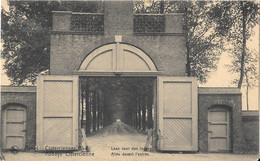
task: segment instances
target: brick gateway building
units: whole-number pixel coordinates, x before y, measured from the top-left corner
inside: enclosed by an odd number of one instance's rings
[[[183,30],[183,14],[133,14],[133,3],[129,1],[103,1],[103,13],[77,13],[65,11],[59,11],[53,12],[53,25],[51,39],[50,75],[39,76],[37,80],[37,87],[2,87],[1,94],[2,124],[1,128],[2,148],[7,149],[16,144],[21,149],[33,149],[36,145],[40,150],[44,150],[46,146],[76,148],[80,147],[79,131],[83,126],[98,129],[104,127],[118,118],[130,125],[145,130],[153,127],[153,147],[158,151],[231,152],[238,153],[258,151],[258,117],[256,112],[242,112],[241,93],[237,88],[197,88],[197,78],[185,77],[185,70],[186,60],[185,37]],[[142,101],[146,100],[146,104],[136,104],[126,107],[120,92],[125,94],[124,98],[131,102],[129,91],[120,90],[121,87],[117,86],[111,91],[99,91],[95,93],[101,93],[103,99],[109,95],[110,104],[106,107],[95,110],[95,116],[92,110],[91,118],[100,122],[89,125],[88,120],[88,115],[82,115],[82,108],[86,108],[81,98],[85,88],[82,83],[94,79],[100,82],[110,79],[119,80],[123,78],[129,82],[133,80],[145,80],[147,84],[153,84],[148,88],[141,88],[140,91],[145,90],[152,95],[138,95],[132,98]],[[114,102],[121,99],[121,104],[117,106]],[[154,23],[153,27],[147,26],[147,22]],[[96,98],[91,94],[89,94],[90,100]],[[130,113],[129,117],[125,117],[127,113]],[[141,120],[146,121],[145,126]],[[252,124],[256,128],[250,128]]]

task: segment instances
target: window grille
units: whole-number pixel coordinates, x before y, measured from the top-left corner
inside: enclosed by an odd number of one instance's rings
[[[137,33],[156,33],[165,32],[165,16],[161,14],[138,14],[134,15],[134,32]]]
[[[80,32],[97,33],[103,33],[104,31],[104,15],[102,14],[72,14],[71,27],[71,31],[76,32]]]

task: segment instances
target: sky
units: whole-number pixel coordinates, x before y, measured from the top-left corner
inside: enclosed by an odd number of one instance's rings
[[[231,59],[228,53],[222,53],[220,60],[218,64],[218,67],[217,71],[213,72],[208,80],[209,81],[205,84],[200,84],[201,87],[236,87],[236,85],[232,84],[231,83],[233,79],[237,78],[236,75],[232,74],[233,73],[228,72],[228,68],[225,66],[231,64]],[[258,110],[259,104],[258,106],[259,96],[259,87],[252,88],[254,89],[249,90],[249,110]],[[258,57],[259,55],[259,34],[260,36],[259,29],[259,25],[254,28],[254,36],[251,37],[247,43],[247,46],[252,49],[255,49],[258,53]],[[246,110],[246,91],[245,89],[241,89],[242,94],[242,98],[243,110]],[[258,74],[259,72],[259,67],[258,69]]]
[[[231,64],[231,59],[228,54],[229,53],[223,53],[218,64],[218,67],[216,71],[211,73],[211,75],[208,79],[208,82],[205,84],[199,84],[200,87],[233,87],[237,86],[231,83],[234,78],[236,78],[236,75],[232,74],[233,73],[228,72],[226,65]],[[255,87],[249,91],[249,110],[258,110],[259,105],[258,104],[259,92],[258,87]],[[259,39],[260,31],[259,33],[259,26],[256,26],[254,30],[255,34],[251,37],[247,43],[248,47],[257,51],[259,57],[259,46],[260,48]],[[10,85],[10,82],[3,69],[3,65],[4,61],[1,57],[1,65],[0,63],[1,71],[1,85]],[[245,93],[246,93],[245,89],[241,89],[242,95],[242,102],[243,110],[246,110],[246,97]],[[7,6],[6,1],[7,0],[2,0],[1,2],[3,7],[5,8]],[[258,72],[259,74],[259,69]]]

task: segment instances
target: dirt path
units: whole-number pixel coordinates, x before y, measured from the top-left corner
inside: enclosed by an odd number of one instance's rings
[[[144,132],[140,130],[138,130],[135,128],[122,122],[118,121],[119,122],[115,122],[108,126],[95,132],[91,133],[89,137],[94,137],[101,136],[101,135],[103,136],[118,135],[116,134],[121,135],[146,135],[146,132]]]
[[[142,148],[144,147],[147,136],[141,132],[132,127],[121,122],[117,122],[105,128],[94,133],[96,135],[87,136],[87,142],[91,149],[91,153],[81,152],[76,152],[71,154],[63,153],[45,154],[47,153],[35,153],[21,152],[15,155],[10,153],[4,153],[6,161],[28,161],[32,160],[55,161],[70,161],[72,160],[77,161],[81,160],[100,161],[136,161],[140,160],[145,161],[203,161],[256,161],[258,157],[257,155],[246,155],[224,154],[204,154],[200,153],[194,154],[167,153],[158,153],[144,152]]]
[[[97,155],[98,155],[119,156],[116,154],[120,153],[122,155],[123,151],[125,153],[143,152],[142,148],[144,147],[147,137],[145,133],[144,135],[144,132],[139,131],[132,127],[122,122],[116,122],[112,124],[103,129],[96,132],[87,138],[88,145],[90,146],[91,150],[91,152],[94,152],[96,156]]]

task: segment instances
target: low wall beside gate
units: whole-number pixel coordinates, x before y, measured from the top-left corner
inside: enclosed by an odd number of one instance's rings
[[[208,116],[209,109],[216,107],[220,107],[227,108],[230,112],[230,129],[229,127],[230,133],[230,141],[229,139],[230,147],[230,152],[237,153],[243,153],[243,140],[242,117],[242,102],[241,98],[242,94],[238,88],[215,88],[201,87],[198,91],[198,109],[199,117],[198,115],[199,135],[199,151],[202,152],[209,152],[209,134],[210,130],[208,128],[209,125]]]
[[[259,111],[242,111],[242,124],[244,139],[245,144],[244,145],[244,153],[257,154],[259,150]]]
[[[26,110],[26,128],[24,132],[25,132],[25,150],[29,151],[34,150],[36,143],[36,87],[17,87],[5,86],[1,86],[1,114],[3,114],[3,112],[6,108],[14,105],[24,107]],[[1,115],[0,137],[2,141],[3,137],[3,132],[4,134],[3,127],[3,118]],[[3,142],[4,141],[0,142],[3,143]]]

